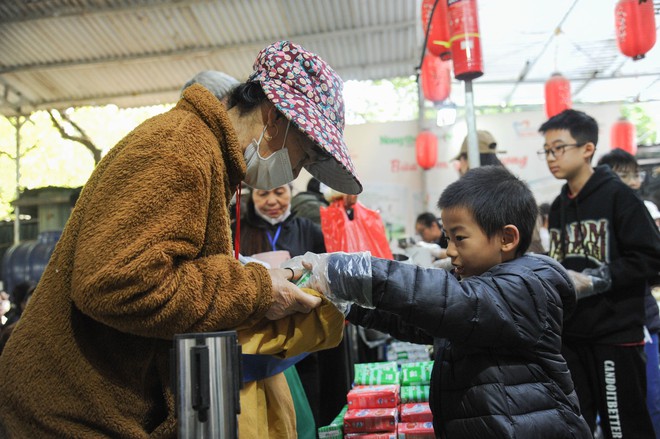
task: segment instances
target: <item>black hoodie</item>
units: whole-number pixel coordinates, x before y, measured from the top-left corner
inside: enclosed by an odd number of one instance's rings
[[[606,166],[599,166],[575,198],[569,197],[567,183],[552,204],[549,216],[549,225],[551,240],[549,255],[561,262],[565,268],[580,272],[586,268],[594,268],[602,264],[608,264],[612,277],[612,287],[609,291],[580,300],[576,310],[565,323],[564,337],[569,340],[608,344],[637,343],[643,341],[643,327],[645,320],[644,298],[647,280],[653,278],[660,270],[660,235],[642,200]]]

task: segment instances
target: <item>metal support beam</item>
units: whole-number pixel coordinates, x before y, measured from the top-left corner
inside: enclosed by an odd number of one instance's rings
[[[16,165],[15,172],[15,202],[18,201],[20,194],[20,154],[21,136],[20,131],[27,119],[23,116],[17,116],[10,120],[15,129],[15,144],[16,150],[15,161]],[[18,204],[14,204],[14,238],[13,242],[15,246],[20,243],[20,208]]]

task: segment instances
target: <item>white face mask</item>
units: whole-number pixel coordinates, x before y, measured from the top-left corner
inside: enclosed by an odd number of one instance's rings
[[[244,180],[246,184],[253,188],[263,190],[271,190],[275,188],[292,182],[294,178],[291,164],[287,149],[285,146],[290,124],[289,120],[286,130],[282,148],[266,158],[261,157],[259,153],[259,146],[267,129],[266,125],[258,141],[253,139],[244,152],[244,156],[247,166],[247,172]]]
[[[287,219],[290,216],[291,212],[291,206],[289,205],[283,214],[275,218],[269,216],[265,214],[264,214],[257,209],[255,207],[255,213],[260,217],[270,224],[275,225],[280,223]]]

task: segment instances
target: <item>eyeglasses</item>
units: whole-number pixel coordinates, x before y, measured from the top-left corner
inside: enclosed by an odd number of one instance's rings
[[[564,153],[566,148],[571,147],[581,147],[587,143],[575,143],[573,144],[568,144],[556,145],[549,148],[544,148],[537,152],[537,154],[541,160],[547,159],[550,154],[556,159],[561,157]]]
[[[638,172],[625,172],[617,173],[621,180],[634,180],[645,181],[646,177],[646,172],[644,171],[640,171]]]

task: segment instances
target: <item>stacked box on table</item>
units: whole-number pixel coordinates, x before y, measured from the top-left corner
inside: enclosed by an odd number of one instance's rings
[[[399,403],[399,385],[381,385],[377,386],[356,386],[351,389],[347,395],[348,405],[349,409],[371,408],[396,408]]]
[[[397,439],[397,434],[393,432],[387,433],[363,433],[365,434],[358,433],[348,434],[344,436],[344,439]]]
[[[400,397],[401,403],[429,402],[430,385],[416,385],[414,386],[402,386],[400,389]]]
[[[426,385],[430,384],[432,370],[434,362],[432,361],[426,361],[422,362],[415,362],[401,365],[401,386],[414,385]]]
[[[397,362],[379,362],[377,363],[361,363],[355,364],[354,369],[355,373],[354,382],[357,385],[371,385],[394,384],[399,384],[399,374]]]
[[[396,341],[389,344],[386,355],[388,361],[394,361],[401,365],[413,361],[428,361],[430,357],[427,347],[423,345],[414,344],[406,342]]]
[[[398,439],[435,439],[435,435],[432,422],[420,422],[406,423],[402,422],[398,424],[397,431]]]
[[[433,416],[430,407],[428,403],[409,403],[405,404],[400,404],[399,409],[400,418],[401,422],[432,422]]]
[[[369,433],[396,432],[398,417],[398,412],[397,408],[368,408],[366,409],[349,409],[345,415],[343,427],[346,434],[353,433]]]
[[[348,405],[345,405],[340,412],[328,426],[318,427],[318,437],[321,439],[343,439],[343,420],[344,416],[348,409]]]
[[[377,370],[389,370],[398,371],[398,364],[394,361],[387,361],[385,362],[359,363],[355,363],[354,367],[356,374],[362,370],[366,370],[370,371]]]

